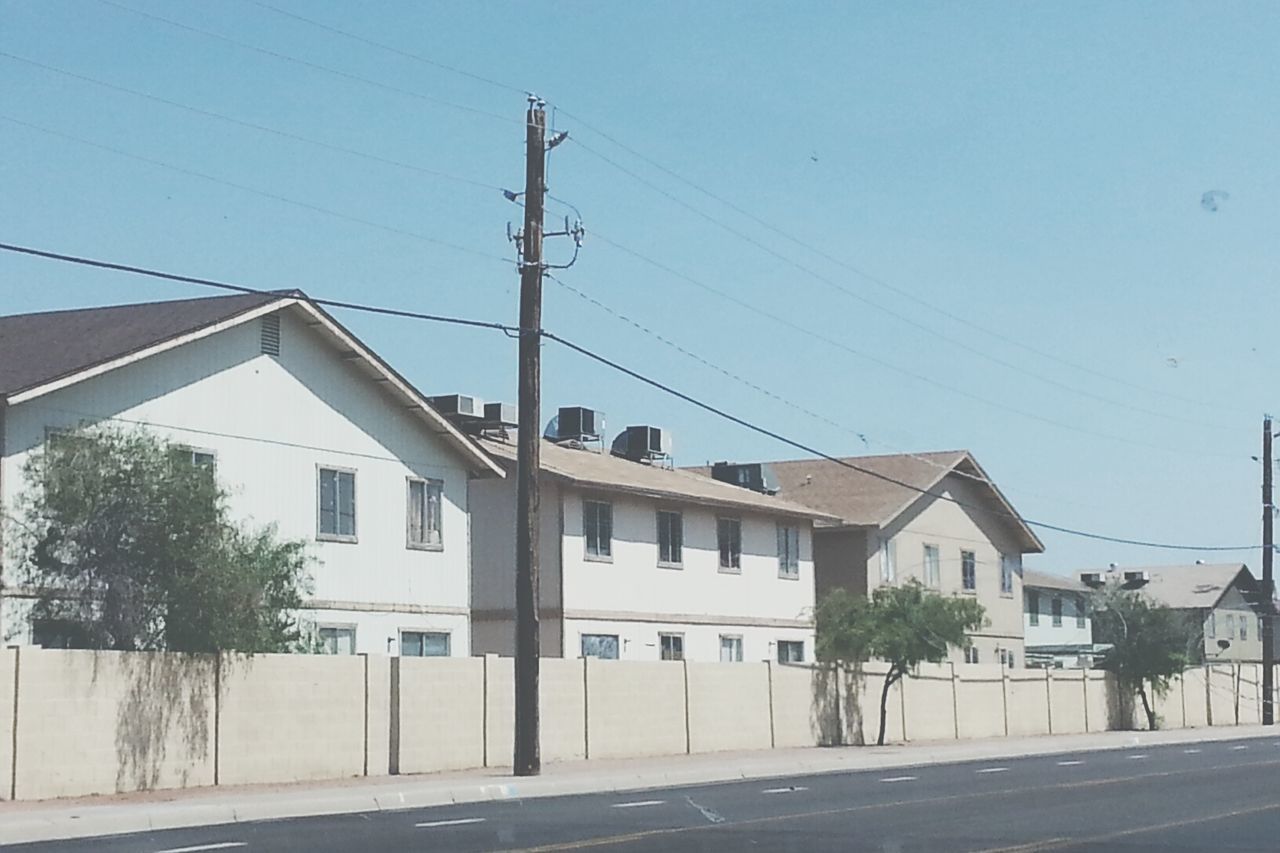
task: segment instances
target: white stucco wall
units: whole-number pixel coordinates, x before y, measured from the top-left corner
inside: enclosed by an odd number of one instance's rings
[[[1026,586],[1024,590],[1024,626],[1026,646],[1088,645],[1092,643],[1092,624],[1088,614],[1086,594],[1057,589]],[[1053,626],[1052,603],[1054,597],[1062,600],[1062,625]],[[1032,624],[1031,595],[1038,592],[1038,624]],[[1077,614],[1085,616],[1083,626],[1077,626]]]
[[[451,631],[452,655],[469,655],[468,474],[456,452],[427,430],[424,424],[357,370],[288,309],[282,315],[280,357],[260,354],[260,323],[255,320],[12,407],[7,414],[3,478],[5,503],[12,508],[26,456],[43,442],[47,431],[110,419],[122,428],[141,422],[169,440],[215,453],[217,478],[230,490],[233,515],[258,525],[275,524],[282,537],[308,540],[313,557],[314,599],[324,604],[323,621],[357,625],[357,651],[387,653],[387,637],[399,629]],[[356,470],[356,543],[317,542],[317,469],[320,465]],[[406,547],[407,477],[443,479],[443,550],[416,550]],[[0,633],[12,634],[16,626],[4,625]]]

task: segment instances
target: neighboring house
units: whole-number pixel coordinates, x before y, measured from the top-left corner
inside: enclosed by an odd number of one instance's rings
[[[1176,565],[1178,566],[1117,568],[1079,573],[1082,581],[1091,587],[1112,581],[1143,592],[1162,605],[1185,612],[1193,622],[1202,626],[1204,642],[1196,642],[1197,650],[1203,652],[1205,662],[1260,662],[1262,657],[1261,622],[1263,610],[1260,585],[1246,565],[1241,563],[1213,564]]]
[[[544,439],[541,446],[540,643],[542,656],[622,658],[631,660],[758,661],[808,662],[814,654],[812,524],[823,513],[691,473],[578,446],[564,446]],[[513,474],[505,479],[476,482],[471,493],[476,535],[473,548],[473,647],[477,653],[514,654],[515,495],[516,442],[490,437],[478,442]]]
[[[1027,667],[1066,668],[1091,668],[1105,650],[1094,647],[1091,620],[1088,606],[1089,588],[1077,579],[1023,568],[1025,658]]]
[[[814,557],[818,598],[839,587],[866,595],[879,586],[915,579],[945,595],[972,595],[985,607],[989,624],[971,635],[971,646],[952,652],[954,662],[1023,664],[1022,554],[1043,552],[1042,543],[967,451],[852,457],[837,462],[815,459],[767,463],[764,467],[776,481],[777,496],[838,518],[835,522],[819,522],[815,532]],[[702,470],[733,480],[747,466],[720,464]]]
[[[195,299],[0,317],[0,497],[10,510],[24,487],[23,462],[55,432],[92,424],[139,425],[189,450],[229,490],[232,515],[257,525],[275,524],[281,537],[308,540],[315,590],[303,616],[316,625],[323,645],[336,652],[470,655],[468,494],[473,476],[502,476],[502,470],[429,405],[416,389],[328,314],[297,291]],[[27,619],[30,601],[22,589],[5,586],[0,634],[6,642],[57,642]]]

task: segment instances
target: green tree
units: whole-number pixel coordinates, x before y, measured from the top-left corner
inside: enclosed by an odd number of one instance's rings
[[[1108,584],[1093,594],[1091,604],[1094,642],[1112,645],[1100,667],[1113,673],[1122,695],[1132,696],[1135,691],[1140,698],[1149,728],[1153,730],[1157,727],[1156,714],[1147,692],[1148,684],[1153,696],[1163,696],[1167,691],[1172,677],[1182,672],[1201,657],[1202,629],[1195,619],[1183,613],[1160,605],[1139,590],[1127,589],[1118,584]]]
[[[903,585],[877,587],[869,599],[840,588],[826,595],[816,610],[817,656],[828,661],[863,661],[876,657],[889,664],[880,695],[880,723],[876,745],[884,744],[888,692],[895,683],[922,662],[940,662],[946,659],[949,648],[967,645],[966,633],[985,625],[985,610],[976,600],[966,597],[944,597],[926,588],[916,580]]]
[[[25,466],[26,486],[11,524],[19,578],[36,593],[31,617],[58,625],[86,648],[204,652],[233,649],[248,652],[287,651],[299,637],[295,615],[309,586],[304,542],[279,540],[273,528],[249,529],[230,520],[225,493],[210,467],[195,463],[189,450],[171,444],[142,429],[93,428],[51,436],[44,449],[31,454]]]

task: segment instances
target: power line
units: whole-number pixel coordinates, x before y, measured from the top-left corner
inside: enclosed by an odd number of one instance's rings
[[[470,255],[509,264],[510,259],[457,244],[404,228],[370,220],[225,179],[192,169],[127,151],[0,113],[0,120],[124,157],[132,160],[167,169],[183,174],[298,207],[348,221],[441,246]]]
[[[1017,520],[1028,525],[1086,539],[1158,549],[1196,551],[1235,551],[1256,550],[1261,546],[1200,546],[1159,542],[1104,535],[1022,517],[1015,513],[970,503],[902,481],[829,454],[696,398],[549,331],[541,330],[538,334],[596,362],[728,421],[814,456],[916,493],[952,503],[978,512]],[[264,290],[207,279],[170,273],[129,265],[4,243],[0,243],[0,250],[82,265],[149,276],[172,281],[209,286],[234,292],[279,295],[280,291]],[[520,334],[520,329],[499,323],[447,317],[399,309],[304,296],[299,296],[316,304],[369,313],[498,330],[511,334]]]
[[[150,100],[199,115],[212,118],[257,131],[308,144],[328,150],[353,156],[423,174],[501,193],[502,187],[480,181],[322,141],[284,130],[248,121],[207,109],[193,106],[27,58],[0,50],[0,56],[111,90]]]

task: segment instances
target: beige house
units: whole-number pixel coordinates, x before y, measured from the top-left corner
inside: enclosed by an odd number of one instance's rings
[[[971,636],[972,646],[952,653],[956,663],[993,663],[1020,667],[1024,661],[1022,554],[1043,552],[1045,547],[967,451],[852,457],[837,462],[816,459],[768,463],[778,496],[838,518],[835,522],[818,522],[813,536],[817,600],[835,588],[846,588],[866,595],[879,586],[915,579],[941,593],[974,596],[985,606],[990,624]]]
[[[1246,565],[1241,563],[1202,564],[1098,570],[1080,573],[1081,580],[1088,586],[1098,586],[1113,579],[1129,588],[1139,589],[1161,605],[1186,612],[1203,626],[1203,652],[1205,662],[1260,662],[1262,657],[1261,628],[1262,608],[1260,585]]]

